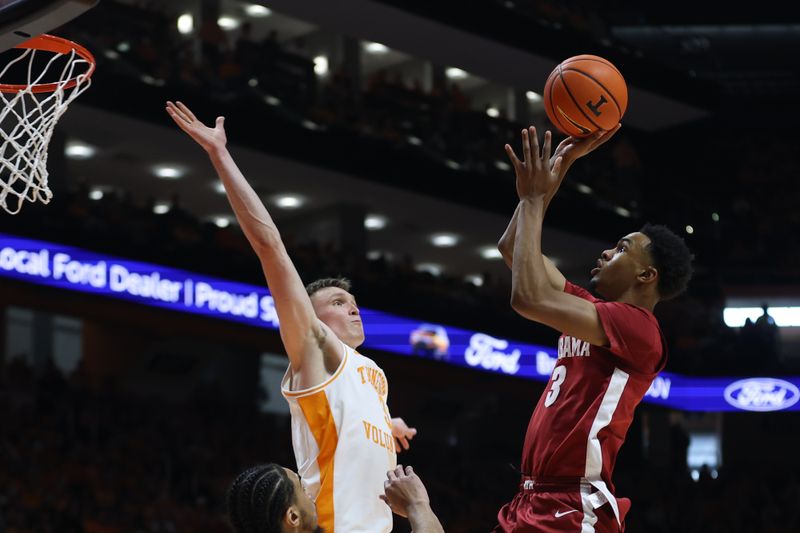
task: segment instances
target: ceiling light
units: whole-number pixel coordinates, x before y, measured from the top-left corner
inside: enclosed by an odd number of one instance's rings
[[[614,211],[621,216],[627,217],[631,217],[631,212],[627,209],[623,207],[619,206],[618,206],[614,208]]]
[[[418,146],[422,144],[422,140],[418,137],[414,136],[408,136],[406,141],[410,144]]]
[[[711,217],[714,222],[718,222],[720,218],[718,213],[714,212],[713,212],[711,216]]]
[[[117,48],[116,46],[118,52],[124,53],[130,51],[131,46],[129,42],[127,41],[123,41],[119,43],[118,42]]]
[[[500,116],[500,112],[499,111],[496,107],[491,106],[486,109],[486,114],[492,118],[496,118]]]
[[[213,187],[216,192],[220,194],[225,194],[226,191],[224,186],[222,182],[220,181],[217,181],[213,182]]]
[[[192,32],[194,27],[192,14],[186,13],[179,16],[177,20],[177,28],[180,34],[186,35]]]
[[[326,56],[319,55],[313,58],[314,72],[319,76],[325,76],[328,72],[329,66],[329,62]]]
[[[279,195],[274,197],[274,202],[279,208],[286,209],[293,209],[301,207],[304,203],[303,198],[297,195],[285,194],[287,195]]]
[[[281,104],[281,100],[278,98],[272,95],[267,95],[263,98],[268,105],[277,106]]]
[[[102,190],[98,188],[94,188],[96,189],[92,189],[89,193],[89,198],[92,200],[96,200],[94,201],[100,200],[103,198],[104,194]]]
[[[170,209],[170,204],[165,202],[157,202],[153,207],[153,212],[156,214],[166,214]]]
[[[691,225],[687,225],[685,228],[686,233],[688,234],[692,234],[694,233],[694,229]]]
[[[441,265],[433,263],[420,263],[415,266],[415,270],[419,272],[427,272],[433,275],[438,277],[442,273],[443,269]]]
[[[455,160],[447,159],[445,163],[447,167],[452,169],[454,170],[458,170],[462,167],[461,166],[458,162],[454,161]]]
[[[585,184],[581,183],[577,183],[576,186],[577,190],[582,193],[586,194],[590,194],[593,192],[592,188]]]
[[[441,247],[450,247],[454,246],[458,243],[459,239],[458,235],[447,233],[439,233],[431,236],[431,242],[434,246]]]
[[[71,159],[81,160],[90,158],[95,155],[95,148],[79,141],[69,141],[65,147],[65,156]]]
[[[364,222],[364,227],[369,230],[377,230],[381,229],[385,227],[387,223],[386,217],[379,215],[374,214],[370,214],[365,217]]]
[[[379,250],[371,250],[367,252],[366,256],[368,260],[372,261],[379,260],[383,255],[383,253]]]
[[[479,287],[483,286],[484,281],[483,276],[482,276],[478,274],[473,274],[465,276],[465,281],[474,285],[477,287]]]
[[[381,43],[375,42],[369,42],[364,45],[365,50],[370,53],[377,54],[384,54],[389,52],[389,48]]]
[[[249,4],[245,6],[244,10],[246,14],[252,17],[262,17],[269,16],[272,12],[270,9],[262,5],[256,4]]]
[[[450,67],[445,70],[446,76],[451,79],[463,79],[469,76],[467,72],[459,68],[454,67]]]
[[[511,170],[511,165],[506,162],[501,160],[497,160],[496,162],[495,160],[495,167],[500,170],[503,171],[507,171]]]
[[[302,126],[310,130],[315,131],[320,129],[320,126],[311,120],[306,119],[302,121]]]
[[[502,258],[502,255],[496,246],[487,246],[480,249],[480,255],[485,259],[498,259]]]
[[[526,94],[527,99],[531,102],[538,102],[542,100],[542,96],[539,94],[533,91],[527,91]]]
[[[220,228],[225,228],[229,226],[231,222],[229,217],[225,216],[218,216],[213,218],[213,221],[216,226]]]
[[[176,166],[160,165],[153,167],[153,173],[158,177],[164,179],[177,179],[182,177],[185,173],[184,169]]]
[[[222,29],[227,30],[234,30],[238,28],[240,24],[240,20],[236,18],[227,15],[223,15],[218,18],[218,24]]]

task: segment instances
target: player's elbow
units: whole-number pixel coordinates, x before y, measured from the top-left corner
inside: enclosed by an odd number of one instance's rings
[[[283,248],[283,244],[277,228],[271,228],[267,227],[259,231],[253,232],[248,236],[252,247],[259,257],[272,257],[275,253]]]
[[[537,296],[526,291],[513,290],[510,303],[513,310],[524,317],[531,318],[535,318],[540,310],[541,306],[540,300]]]

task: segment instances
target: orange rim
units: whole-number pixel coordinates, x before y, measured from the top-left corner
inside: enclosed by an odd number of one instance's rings
[[[69,54],[74,50],[79,57],[88,62],[89,66],[87,71],[65,82],[46,83],[33,85],[21,84],[0,84],[0,92],[9,93],[14,93],[29,89],[33,93],[39,93],[54,92],[59,86],[66,90],[78,84],[78,78],[88,78],[93,74],[96,64],[94,56],[84,47],[70,40],[47,34],[43,34],[14,46],[19,49],[30,49],[51,52],[55,54]]]

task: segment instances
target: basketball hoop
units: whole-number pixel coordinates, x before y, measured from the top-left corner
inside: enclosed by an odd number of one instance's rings
[[[94,57],[88,50],[74,42],[55,36],[44,34],[17,45],[21,53],[0,71],[0,207],[11,214],[19,213],[24,201],[49,203],[53,192],[48,188],[47,149],[57,122],[68,108],[69,104],[89,87],[96,64]],[[16,64],[15,68],[26,67],[27,82],[18,84],[4,83],[7,74]]]

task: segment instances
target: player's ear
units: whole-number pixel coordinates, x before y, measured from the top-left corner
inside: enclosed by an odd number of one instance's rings
[[[291,505],[286,511],[284,517],[284,523],[291,528],[296,528],[300,526],[300,519],[301,515],[295,505]]]
[[[658,278],[658,271],[653,265],[648,266],[641,270],[637,276],[637,280],[641,283],[649,284],[657,282]]]

